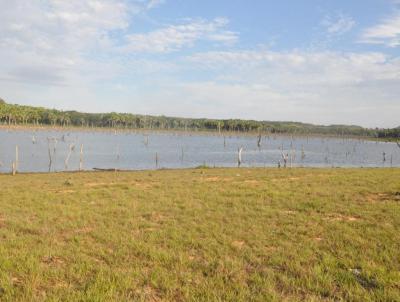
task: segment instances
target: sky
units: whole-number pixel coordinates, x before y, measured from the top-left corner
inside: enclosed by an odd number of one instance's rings
[[[203,118],[236,118],[281,121],[297,121],[319,124],[353,124],[368,127],[396,127],[400,125],[400,0],[202,0],[0,0],[0,97],[11,103],[90,112],[117,112]]]

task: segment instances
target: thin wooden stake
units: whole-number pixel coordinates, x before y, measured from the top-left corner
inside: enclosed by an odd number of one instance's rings
[[[68,170],[68,166],[69,160],[73,150],[74,150],[75,145],[74,144],[70,144],[69,149],[69,151],[65,160],[65,170]]]
[[[283,150],[282,153],[282,158],[284,166],[285,169],[287,167],[288,155],[289,154],[284,154]]]
[[[49,173],[51,171],[52,161],[52,157],[50,148],[50,144],[48,140],[48,148],[49,164],[49,171],[48,169]]]

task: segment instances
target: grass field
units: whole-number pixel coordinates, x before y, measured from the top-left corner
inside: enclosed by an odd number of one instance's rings
[[[244,169],[201,169],[174,171],[115,172],[42,174],[0,175],[0,301],[305,301],[400,301],[400,169]]]

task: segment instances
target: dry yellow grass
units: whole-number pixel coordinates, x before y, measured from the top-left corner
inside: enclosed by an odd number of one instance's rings
[[[400,169],[196,169],[176,171],[102,172],[45,174],[0,175],[0,301],[272,301],[335,301],[339,300],[362,301],[400,301]]]

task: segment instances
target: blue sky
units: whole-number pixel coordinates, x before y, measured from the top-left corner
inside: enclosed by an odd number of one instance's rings
[[[12,103],[35,105],[68,110],[73,109],[91,112],[105,112],[110,111],[192,117],[227,118],[242,118],[264,120],[289,120],[325,124],[356,124],[369,127],[394,127],[400,125],[400,4],[398,0],[307,1],[181,0],[14,0],[0,0],[0,97]]]

